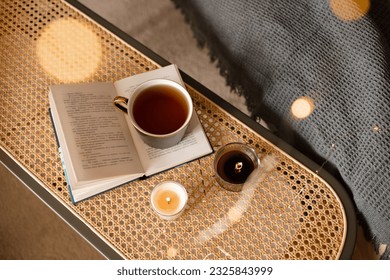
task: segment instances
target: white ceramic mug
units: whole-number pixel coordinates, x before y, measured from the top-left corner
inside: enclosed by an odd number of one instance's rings
[[[173,146],[180,142],[184,135],[191,119],[193,112],[193,105],[192,100],[187,90],[179,84],[173,81],[165,79],[154,79],[146,82],[138,86],[128,99],[118,95],[114,99],[114,105],[127,114],[131,122],[145,143],[152,147],[163,149]]]

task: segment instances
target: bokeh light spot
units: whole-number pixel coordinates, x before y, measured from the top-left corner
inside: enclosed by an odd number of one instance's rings
[[[333,13],[340,19],[344,21],[352,21],[357,20],[361,18],[368,13],[368,12],[370,8],[371,4],[370,0],[329,0],[329,5]]]
[[[297,119],[302,119],[306,118],[311,115],[315,108],[314,102],[311,98],[306,96],[302,96],[297,99],[292,103],[291,107],[291,111],[294,117],[299,118]]]
[[[61,19],[50,23],[40,36],[37,42],[37,55],[41,65],[47,73],[54,76],[62,82],[79,82],[91,76],[96,70],[100,62],[101,58],[102,49],[96,34],[85,25],[73,19]]]
[[[167,255],[169,258],[173,258],[176,257],[177,253],[177,249],[173,248],[175,247],[171,247],[170,248],[169,247],[167,251]]]

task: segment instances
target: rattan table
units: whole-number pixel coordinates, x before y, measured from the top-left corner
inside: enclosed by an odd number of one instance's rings
[[[132,182],[76,204],[71,203],[48,110],[48,88],[49,84],[102,81],[112,81],[167,65],[166,61],[76,1],[18,0],[0,1],[0,160],[50,207],[108,258],[146,259],[343,259],[351,257],[355,241],[356,225],[353,204],[341,184],[312,161],[289,146],[184,73],[183,78],[193,99],[196,111],[215,151],[225,144],[232,142],[243,142],[253,147],[262,159],[271,155],[276,161],[274,168],[261,180],[246,203],[247,209],[237,217],[232,210],[243,194],[224,190],[216,182],[212,165],[214,154],[146,179]],[[162,180],[174,180],[183,184],[187,189],[189,196],[187,208],[179,219],[172,221],[164,221],[154,214],[149,203],[152,187]]]

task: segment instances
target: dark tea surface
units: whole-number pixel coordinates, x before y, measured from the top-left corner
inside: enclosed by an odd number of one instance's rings
[[[180,128],[185,123],[189,110],[185,98],[175,89],[168,86],[160,85],[162,86],[155,86],[147,89],[135,99],[133,110],[133,116],[138,125],[144,130],[150,133],[157,134],[168,134],[173,132]]]
[[[217,171],[221,178],[225,179],[224,180],[234,184],[241,184],[245,182],[254,169],[254,164],[252,160],[251,160],[249,156],[239,151],[231,151],[221,156],[217,166]],[[237,171],[237,165],[241,167]]]

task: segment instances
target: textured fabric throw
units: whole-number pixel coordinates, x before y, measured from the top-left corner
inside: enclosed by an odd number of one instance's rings
[[[277,0],[211,0],[192,0],[188,1],[175,1],[191,24],[200,43],[208,46],[214,59],[218,60],[222,72],[231,86],[246,97],[248,107],[254,118],[260,117],[275,127],[277,135],[317,161],[341,180],[355,202],[359,218],[377,245],[388,244],[383,258],[388,258],[390,253],[390,96],[390,2],[369,0],[297,0],[293,1]]]

